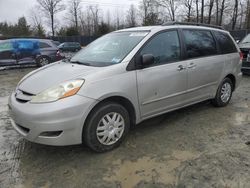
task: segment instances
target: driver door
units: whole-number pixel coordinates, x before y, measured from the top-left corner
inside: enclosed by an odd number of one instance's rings
[[[143,69],[137,70],[136,75],[137,73],[138,95],[141,115],[143,119],[147,117],[162,113],[169,110],[177,108],[181,106],[185,103],[186,98],[187,82],[187,77],[186,62],[181,60],[181,47],[179,37],[177,30],[168,30],[160,33],[151,38],[149,42],[144,46],[139,54],[140,56],[146,54],[152,54],[155,59],[154,63],[148,67],[144,67]]]

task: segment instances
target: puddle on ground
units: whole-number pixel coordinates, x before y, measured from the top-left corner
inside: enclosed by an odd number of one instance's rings
[[[246,101],[241,101],[243,102],[234,103],[233,106],[239,108],[249,108],[249,106]]]
[[[8,111],[8,104],[7,106],[8,102],[8,96],[6,97],[0,97],[0,113]],[[1,116],[0,118],[2,118]]]
[[[250,122],[250,113],[248,112],[236,112],[234,113],[234,117],[233,121],[234,120],[233,124],[236,125],[240,125],[245,124]]]
[[[133,187],[140,183],[141,181],[174,185],[176,181],[175,170],[184,161],[192,159],[198,156],[196,153],[188,151],[174,151],[172,155],[163,157],[163,161],[156,158],[146,157],[142,157],[135,161],[127,161],[129,160],[123,161],[119,160],[114,162],[113,165],[116,166],[111,176],[106,176],[102,179],[109,182],[115,182],[119,183],[123,187]]]

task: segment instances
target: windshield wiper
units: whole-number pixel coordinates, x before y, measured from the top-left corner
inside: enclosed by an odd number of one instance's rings
[[[83,65],[90,66],[90,63],[83,62],[79,61],[70,61],[70,63],[75,64]]]

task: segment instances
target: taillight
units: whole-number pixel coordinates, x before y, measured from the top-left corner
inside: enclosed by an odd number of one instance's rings
[[[58,50],[56,54],[57,57],[61,57],[62,56],[59,50]]]
[[[240,60],[243,60],[243,53],[241,52],[239,52],[240,56]]]

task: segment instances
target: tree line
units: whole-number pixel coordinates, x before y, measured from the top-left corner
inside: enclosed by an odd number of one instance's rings
[[[65,4],[63,0],[37,0],[37,5],[31,9],[27,18],[21,16],[18,20],[16,24],[4,22],[0,23],[0,34],[7,36],[30,36],[45,37],[46,35],[55,36],[71,36],[76,35],[97,36],[102,35],[111,31],[124,28],[139,26],[158,25],[168,21],[178,21],[204,23],[218,25],[222,26],[228,30],[243,29],[250,29],[250,0],[141,0],[138,6],[130,5],[124,14],[118,10],[109,11],[103,12],[98,4],[91,4],[83,6],[83,1],[79,0],[73,0],[69,1]],[[59,20],[63,20],[63,24],[60,24]],[[63,17],[61,12],[65,15]]]

